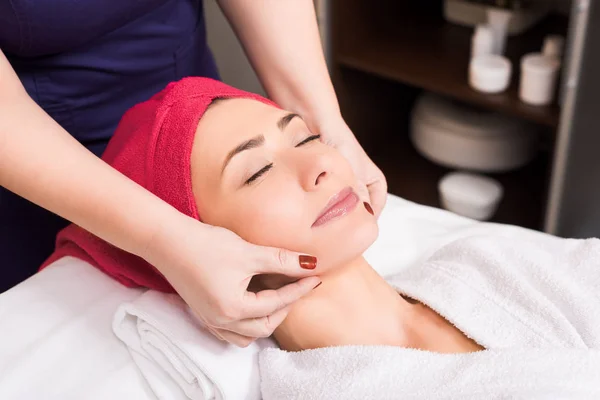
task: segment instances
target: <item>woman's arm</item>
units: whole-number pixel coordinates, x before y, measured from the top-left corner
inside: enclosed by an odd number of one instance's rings
[[[0,50],[0,185],[33,202],[79,225],[114,245],[140,256],[156,228],[173,216],[177,211],[135,183],[108,166],[81,145],[35,103],[26,92],[4,54]]]
[[[0,50],[0,185],[67,219],[116,246],[143,258],[160,270],[182,297],[217,336],[243,346],[256,337],[270,335],[286,315],[288,306],[311,290],[319,281],[310,271],[301,268],[298,254],[280,249],[260,247],[248,243],[232,233],[220,228],[214,228],[188,217],[106,164],[82,146],[43,111],[28,95],[4,54]],[[252,293],[246,291],[250,277],[260,273],[279,273],[299,278],[306,277],[275,291]]]
[[[312,0],[294,0],[290,1],[270,0],[219,0],[220,6],[233,27],[263,85],[271,98],[283,107],[303,116],[310,127],[315,127],[319,122],[341,117],[337,99],[326,65],[320,40],[314,6]]]
[[[375,210],[378,214],[384,206],[387,187],[384,176],[367,156],[342,118],[337,99],[325,62],[312,0],[220,0],[219,4],[236,32],[253,66],[270,97],[284,108],[296,112],[301,115],[311,129],[322,134],[326,141],[334,145],[348,158],[361,181],[369,187],[370,197]]]

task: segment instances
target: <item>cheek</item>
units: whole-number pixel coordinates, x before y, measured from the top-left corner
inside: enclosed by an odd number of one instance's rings
[[[230,218],[229,229],[233,231],[247,241],[259,245],[285,248],[291,250],[299,250],[307,246],[310,241],[310,227],[309,218],[305,214],[307,209],[305,199],[305,195],[297,185],[291,185],[277,179],[266,179],[255,186],[242,189],[233,195],[228,207]]]

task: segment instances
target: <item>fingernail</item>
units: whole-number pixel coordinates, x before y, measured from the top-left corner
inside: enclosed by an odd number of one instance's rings
[[[370,214],[374,215],[374,211],[373,210],[369,203],[365,202],[363,203],[365,208]]]
[[[316,268],[317,260],[317,258],[312,256],[304,255],[300,255],[299,259],[299,263],[301,267],[301,268],[305,269],[312,270]]]

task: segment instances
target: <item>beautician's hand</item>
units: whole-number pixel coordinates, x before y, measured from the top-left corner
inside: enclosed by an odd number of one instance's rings
[[[387,198],[387,183],[384,175],[368,156],[352,132],[341,117],[336,117],[332,121],[322,124],[317,128],[324,141],[338,149],[347,159],[350,163],[359,181],[365,186],[358,188],[359,194],[363,199],[370,199],[370,203],[376,216],[379,216],[385,205]]]
[[[147,247],[146,260],[157,267],[186,302],[214,335],[223,340],[245,347],[257,338],[270,336],[286,317],[291,304],[310,292],[321,280],[313,275],[316,259],[285,250],[258,246],[248,243],[235,234],[228,230],[203,224],[182,214],[180,219],[169,226],[159,230]],[[265,290],[255,294],[247,290],[252,277],[259,274],[281,274],[300,279],[277,290]]]

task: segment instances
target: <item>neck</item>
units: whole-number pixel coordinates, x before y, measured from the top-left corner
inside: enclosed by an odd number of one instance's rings
[[[309,295],[295,303],[287,318],[275,332],[275,338],[283,349],[290,350],[298,350],[330,346],[359,344],[388,345],[402,346],[409,342],[413,304],[402,297],[369,265],[362,256],[321,276],[322,284]]]

